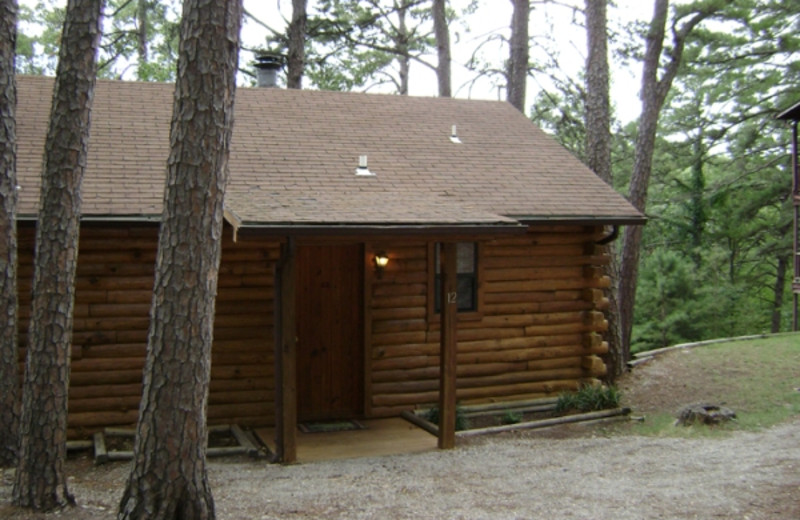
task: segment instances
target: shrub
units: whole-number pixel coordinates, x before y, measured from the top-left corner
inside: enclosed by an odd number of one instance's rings
[[[556,410],[560,412],[566,412],[576,410],[582,412],[586,412],[607,409],[618,408],[621,399],[621,395],[618,389],[614,386],[592,385],[584,384],[576,392],[562,393],[558,398],[556,405]]]

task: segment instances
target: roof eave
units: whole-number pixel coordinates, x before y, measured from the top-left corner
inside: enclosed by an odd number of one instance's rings
[[[332,235],[343,236],[366,235],[376,236],[381,235],[442,235],[513,234],[525,232],[526,226],[516,222],[486,223],[466,223],[462,224],[444,223],[338,223],[330,224],[318,223],[304,224],[282,223],[255,223],[251,222],[242,224],[239,228],[239,233],[250,232],[261,234],[290,236],[303,235]]]
[[[103,223],[159,223],[163,215],[143,214],[128,214],[124,215],[102,214],[83,214],[80,218],[80,222]],[[17,221],[26,222],[34,222],[38,221],[38,214],[28,213],[16,215]]]
[[[589,215],[585,216],[538,216],[515,216],[513,217],[521,223],[527,225],[540,225],[545,224],[556,225],[560,224],[579,225],[643,225],[647,223],[647,218],[641,215],[635,216],[627,215],[593,216]]]
[[[779,120],[800,121],[800,101],[792,106],[785,110],[779,113],[775,118]]]

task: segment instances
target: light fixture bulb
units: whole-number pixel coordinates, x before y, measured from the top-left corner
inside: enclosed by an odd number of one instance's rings
[[[375,263],[377,267],[382,268],[386,267],[388,265],[389,259],[386,253],[380,252],[375,254]]]

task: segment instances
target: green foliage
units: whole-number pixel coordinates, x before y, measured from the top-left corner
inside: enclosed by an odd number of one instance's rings
[[[697,328],[696,313],[700,308],[692,303],[697,301],[696,284],[691,261],[677,252],[665,249],[657,249],[645,255],[641,266],[637,291],[637,311],[633,339],[632,351],[648,350],[699,338],[701,334]]]
[[[435,54],[435,41],[429,4],[428,0],[320,0],[309,12],[306,28],[306,60],[305,75],[313,86],[320,89],[346,91],[358,89],[369,89],[379,85],[391,84],[398,93],[407,87],[408,78],[404,70],[413,62],[435,70],[435,65],[428,61],[430,55]],[[275,52],[286,53],[288,46],[288,34],[276,34],[265,41],[265,47]],[[451,20],[455,14],[450,11]]]
[[[634,350],[650,349],[680,342],[784,330],[789,327],[791,267],[791,174],[789,164],[789,129],[773,120],[774,113],[800,100],[800,75],[793,72],[800,60],[800,4],[775,1],[736,0],[725,6],[711,23],[700,25],[687,42],[686,58],[662,113],[648,198],[648,223],[645,228],[634,324]],[[681,10],[695,8],[695,2],[681,6]],[[624,157],[620,165],[631,165]]]
[[[617,408],[621,399],[621,395],[619,391],[615,386],[595,385],[584,384],[575,392],[563,393],[559,395],[556,405],[556,411],[561,412],[578,411],[585,412]]]
[[[516,424],[521,423],[524,415],[520,412],[508,411],[502,416],[501,423],[505,425],[512,424]]]
[[[177,55],[179,39],[179,4],[174,0],[109,0],[107,11],[111,11],[110,24],[104,35],[102,46],[101,61],[103,65],[102,74],[107,77],[129,77],[142,81],[171,81],[175,80]]]
[[[98,63],[100,77],[116,79],[134,79],[144,81],[174,81],[179,33],[179,3],[175,0],[108,0],[105,13],[106,21],[100,47]],[[17,68],[19,73],[53,75],[56,69],[64,16],[63,2],[55,0],[39,0],[33,8],[24,4],[20,6],[19,29],[17,44]]]
[[[64,3],[53,0],[40,0],[32,7],[26,4],[20,4],[19,9],[17,46],[17,69],[19,73],[39,75],[44,74],[54,75],[57,65],[61,34],[65,13]]]
[[[585,145],[586,131],[584,118],[582,109],[583,103],[579,93],[571,89],[567,91],[555,92],[541,91],[534,99],[531,109],[531,119],[543,130],[551,134],[566,148],[579,158],[585,158]]]

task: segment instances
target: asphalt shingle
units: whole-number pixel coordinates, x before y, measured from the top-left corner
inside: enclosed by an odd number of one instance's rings
[[[230,177],[225,206],[243,225],[384,225],[481,225],[511,223],[515,220],[639,222],[643,217],[630,204],[556,142],[507,103],[501,102],[299,90],[239,88],[236,95],[234,133],[231,144]],[[88,216],[160,217],[168,152],[173,85],[99,80],[95,92],[88,165],[83,187],[83,215]],[[36,215],[38,190],[53,78],[20,76],[18,80],[18,178],[21,186],[19,212],[22,216]],[[361,155],[366,155],[372,176],[355,175]],[[450,135],[454,124],[461,144],[451,142]]]

